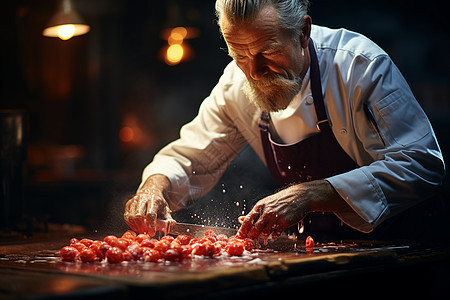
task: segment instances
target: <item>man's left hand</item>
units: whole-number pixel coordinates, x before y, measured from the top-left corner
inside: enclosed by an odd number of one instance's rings
[[[351,209],[345,201],[341,198],[328,181],[324,180],[318,180],[290,186],[257,202],[251,211],[245,216],[240,217],[239,221],[242,225],[238,232],[238,237],[256,239],[261,236],[266,237],[271,235],[274,240],[285,230],[289,227],[296,224],[303,219],[308,212],[315,211],[341,211]]]

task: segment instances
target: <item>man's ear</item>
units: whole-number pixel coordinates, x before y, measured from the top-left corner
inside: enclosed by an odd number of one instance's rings
[[[303,18],[303,23],[302,34],[300,35],[300,39],[302,47],[303,48],[307,48],[310,36],[311,30],[312,20],[310,16],[309,15],[305,15]]]

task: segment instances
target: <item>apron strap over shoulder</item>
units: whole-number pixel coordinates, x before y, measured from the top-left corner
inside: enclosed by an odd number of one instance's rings
[[[311,59],[310,69],[311,83],[311,87],[312,95],[314,100],[314,104],[316,112],[317,120],[316,126],[321,131],[326,128],[331,128],[330,123],[326,113],[326,109],[325,109],[323,96],[321,83],[320,72],[317,55],[314,46],[312,39],[310,39],[309,42],[308,47]]]

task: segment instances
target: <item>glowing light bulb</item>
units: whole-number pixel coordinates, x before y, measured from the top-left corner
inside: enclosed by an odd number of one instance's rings
[[[58,31],[58,37],[62,40],[67,40],[73,37],[73,36],[75,32],[75,26],[71,24],[67,24],[69,25],[63,25],[59,26]]]
[[[182,45],[178,44],[172,44],[174,45],[170,45],[167,50],[166,56],[168,63],[173,64],[178,64],[182,59],[184,54],[184,50]]]
[[[133,141],[133,140],[135,136],[134,132],[132,128],[128,126],[124,126],[119,132],[119,137],[121,141],[127,143]]]
[[[173,29],[172,29],[169,37],[168,38],[168,44],[171,45],[178,44],[182,44],[185,37],[186,37],[187,33],[187,29],[183,27],[177,27]]]

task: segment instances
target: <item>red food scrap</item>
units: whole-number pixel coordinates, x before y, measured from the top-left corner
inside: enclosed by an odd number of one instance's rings
[[[310,236],[309,235],[306,239],[305,243],[305,247],[308,249],[310,249],[314,247],[314,241],[312,237]]]

